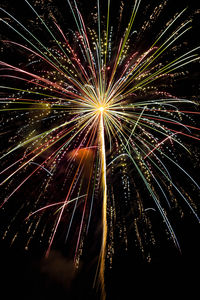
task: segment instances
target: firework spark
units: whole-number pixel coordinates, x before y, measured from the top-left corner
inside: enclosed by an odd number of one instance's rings
[[[141,251],[146,253],[142,233],[145,229],[150,231],[149,243],[155,241],[147,211],[159,212],[175,245],[180,248],[178,240],[167,214],[167,210],[178,204],[179,197],[199,221],[196,205],[186,191],[174,181],[169,171],[168,163],[189,178],[191,185],[199,189],[198,184],[179,162],[175,156],[176,148],[189,152],[188,147],[181,141],[180,136],[199,141],[199,127],[187,124],[188,116],[200,114],[190,108],[198,105],[196,101],[172,95],[167,89],[181,75],[178,70],[189,64],[199,61],[199,46],[181,53],[181,39],[191,27],[191,20],[183,20],[185,9],[180,12],[167,22],[150,46],[139,47],[141,37],[151,26],[150,22],[146,21],[139,32],[133,28],[143,2],[139,0],[134,1],[129,21],[125,29],[121,30],[124,6],[123,1],[120,7],[118,27],[115,34],[112,18],[112,1],[108,0],[105,19],[102,15],[101,2],[97,0],[96,13],[92,15],[94,28],[87,26],[76,1],[67,1],[77,28],[65,33],[51,13],[52,25],[48,25],[44,18],[38,13],[35,7],[25,0],[31,12],[49,36],[49,40],[43,40],[5,9],[1,8],[2,23],[17,35],[22,42],[3,40],[4,47],[18,49],[24,53],[28,61],[24,66],[0,61],[1,77],[4,83],[1,87],[2,136],[8,137],[0,158],[2,162],[1,179],[0,185],[4,187],[4,196],[1,207],[9,205],[11,197],[27,189],[27,185],[32,179],[31,186],[34,190],[27,201],[22,203],[3,235],[5,239],[12,224],[28,210],[28,216],[24,217],[28,240],[24,248],[28,248],[36,232],[41,232],[41,237],[48,236],[47,256],[61,227],[67,223],[68,227],[65,238],[66,243],[72,234],[72,227],[75,233],[74,262],[77,267],[83,251],[85,238],[89,231],[94,210],[98,211],[102,221],[102,233],[98,269],[97,273],[101,283],[102,298],[105,298],[104,275],[106,259],[112,262],[117,211],[116,206],[120,206],[117,194],[118,190],[113,184],[119,172],[121,177],[119,181],[123,189],[123,205],[131,214]],[[127,248],[127,213],[122,213],[120,228],[120,234]],[[154,208],[144,207],[148,204],[137,185],[137,180],[142,183],[148,193],[146,197],[153,200]],[[155,8],[150,16],[152,23],[158,18],[168,1]],[[48,230],[46,222],[47,218],[53,221]],[[133,38],[137,42],[132,51],[131,46]],[[144,230],[139,229],[142,218]],[[17,232],[12,239],[12,244],[17,238]]]

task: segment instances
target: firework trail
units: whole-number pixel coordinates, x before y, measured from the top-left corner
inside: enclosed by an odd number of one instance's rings
[[[95,8],[96,12],[92,14],[94,28],[86,25],[77,1],[67,1],[77,29],[65,33],[51,13],[52,25],[48,25],[46,21],[32,4],[25,0],[26,5],[48,35],[50,40],[41,38],[22,23],[13,14],[1,7],[2,23],[19,38],[20,42],[3,39],[4,48],[13,48],[25,54],[28,64],[20,64],[1,61],[0,76],[2,80],[0,101],[2,116],[1,134],[5,146],[1,153],[2,168],[0,173],[2,177],[0,184],[3,188],[2,208],[8,207],[12,196],[20,193],[30,180],[33,190],[28,201],[23,202],[4,233],[3,238],[7,237],[9,231],[18,218],[28,212],[25,218],[28,240],[25,246],[27,250],[36,232],[41,232],[41,238],[48,236],[47,256],[57,236],[67,219],[67,233],[64,240],[68,242],[74,229],[74,262],[77,267],[83,251],[85,238],[90,228],[95,209],[102,218],[102,232],[100,252],[96,278],[100,280],[102,299],[106,298],[104,276],[106,259],[112,263],[117,207],[121,210],[120,235],[127,247],[127,232],[126,215],[117,200],[118,191],[114,184],[114,178],[121,174],[120,182],[124,193],[124,205],[127,211],[132,212],[134,225],[140,249],[145,253],[144,240],[141,233],[149,228],[151,244],[155,242],[147,211],[159,212],[174,244],[180,249],[178,240],[167,214],[167,210],[178,205],[178,197],[183,201],[198,221],[197,207],[187,192],[173,180],[169,170],[168,164],[184,174],[190,181],[193,187],[200,188],[195,180],[178,162],[174,154],[175,148],[190,152],[187,146],[181,141],[181,137],[199,141],[199,129],[194,124],[190,125],[186,122],[199,113],[190,109],[197,106],[196,101],[172,95],[167,89],[180,74],[178,70],[189,64],[199,61],[199,46],[182,52],[181,39],[191,28],[191,20],[183,20],[186,9],[176,14],[172,19],[168,20],[150,47],[138,47],[144,34],[148,31],[167,5],[167,0],[155,8],[148,19],[138,31],[133,28],[143,2],[138,0],[126,6],[131,10],[130,18],[123,30],[125,4],[121,2],[119,14],[119,24],[115,31],[112,18],[112,1],[107,0],[105,17],[102,12],[102,3],[98,0]],[[154,203],[154,207],[145,207],[148,203],[139,189],[135,177],[142,183]],[[46,221],[47,218],[54,223],[49,231]],[[18,238],[18,231],[12,239],[11,244]],[[131,51],[131,42],[135,40],[135,45]],[[143,230],[139,225],[143,217]],[[99,213],[99,198],[102,198]],[[54,201],[60,194],[59,201]],[[78,225],[73,225],[78,218]],[[33,194],[36,201],[32,202]]]

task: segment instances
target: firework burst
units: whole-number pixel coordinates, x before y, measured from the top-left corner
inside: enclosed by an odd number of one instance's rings
[[[143,3],[137,0],[130,4],[131,11],[129,19],[123,31],[124,2],[121,3],[118,19],[119,23],[117,28],[113,27],[112,12],[112,1],[107,1],[105,17],[102,13],[101,2],[97,1],[96,12],[91,15],[93,26],[87,26],[75,0],[67,1],[76,26],[75,30],[61,28],[55,17],[51,14],[51,26],[37,11],[34,5],[25,0],[27,6],[40,24],[49,38],[41,38],[22,23],[8,11],[1,7],[2,23],[15,33],[21,41],[2,40],[6,49],[15,49],[24,54],[28,62],[21,64],[0,61],[0,76],[3,82],[1,86],[1,109],[2,117],[1,134],[4,144],[1,156],[1,184],[3,191],[2,209],[10,206],[11,198],[20,198],[30,187],[30,194],[24,197],[26,201],[19,201],[19,206],[3,235],[4,240],[15,223],[24,216],[27,235],[25,248],[28,249],[36,233],[40,231],[40,239],[47,238],[47,256],[57,235],[65,233],[65,241],[73,241],[71,249],[73,253],[75,265],[78,266],[84,247],[84,241],[95,221],[95,210],[102,222],[102,233],[97,275],[100,279],[103,298],[105,298],[104,281],[105,260],[111,264],[114,251],[115,224],[127,249],[128,245],[128,224],[132,223],[136,234],[139,246],[144,255],[150,259],[145,243],[156,243],[148,211],[159,211],[172,241],[180,249],[179,243],[167,213],[174,207],[178,207],[180,201],[185,204],[199,222],[197,207],[189,195],[173,178],[168,166],[180,172],[189,179],[193,188],[199,189],[198,184],[177,160],[179,151],[190,152],[180,137],[199,141],[199,128],[188,122],[192,115],[198,115],[196,100],[177,97],[170,92],[176,79],[184,66],[199,61],[199,47],[183,50],[181,39],[191,27],[191,19],[184,20],[185,8],[166,23],[150,46],[139,46],[144,35],[163,11],[167,1],[156,7],[139,32],[133,28]],[[19,238],[19,230],[12,235],[11,244]],[[143,188],[148,194],[144,195]]]

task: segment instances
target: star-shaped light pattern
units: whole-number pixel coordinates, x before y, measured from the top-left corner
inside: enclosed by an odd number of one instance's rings
[[[29,2],[24,0],[49,37],[49,41],[41,39],[7,10],[1,8],[2,17],[1,21],[22,40],[22,42],[3,40],[5,46],[20,49],[28,59],[27,64],[18,66],[7,62],[1,62],[1,76],[6,84],[2,86],[1,102],[3,117],[1,136],[7,135],[8,139],[0,158],[2,163],[1,184],[4,188],[4,198],[1,205],[2,209],[10,205],[10,199],[30,188],[32,192],[20,204],[3,235],[4,240],[20,218],[26,214],[25,224],[27,235],[26,249],[28,249],[36,233],[40,232],[41,240],[48,236],[47,256],[61,228],[65,227],[65,243],[73,238],[74,263],[78,266],[89,231],[93,229],[95,210],[102,221],[102,233],[98,269],[102,292],[102,298],[105,298],[104,281],[105,261],[111,264],[115,249],[115,236],[117,232],[127,249],[129,243],[128,224],[134,228],[140,250],[150,261],[147,244],[155,244],[155,239],[148,211],[158,211],[174,244],[179,248],[179,243],[167,213],[174,207],[179,207],[180,200],[187,206],[194,216],[199,221],[196,205],[190,196],[173,178],[170,169],[172,167],[189,179],[193,188],[199,189],[198,184],[178,161],[179,151],[190,151],[182,141],[181,137],[199,141],[199,128],[192,124],[188,125],[188,120],[193,122],[190,116],[199,114],[196,110],[192,111],[190,107],[196,107],[197,100],[176,97],[168,91],[177,77],[180,77],[183,67],[199,60],[198,52],[200,47],[184,51],[180,39],[190,28],[191,20],[183,20],[186,9],[182,10],[166,23],[149,47],[131,50],[137,35],[139,39],[152,24],[146,20],[140,32],[134,31],[134,24],[142,5],[141,1],[137,0],[130,4],[131,12],[125,30],[120,30],[125,2],[121,3],[118,19],[119,23],[115,33],[111,18],[113,1],[107,0],[107,13],[105,19],[101,13],[100,1],[97,0],[96,13],[92,14],[94,28],[85,24],[83,16],[75,0],[68,3],[77,28],[66,33],[66,28],[61,28],[51,13],[52,25],[48,26],[46,21]],[[150,19],[152,23],[158,18],[168,1],[164,1],[153,10]],[[18,239],[20,232],[15,232],[10,243]]]

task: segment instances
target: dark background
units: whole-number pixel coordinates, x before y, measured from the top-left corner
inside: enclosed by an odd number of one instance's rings
[[[173,298],[177,297],[179,299],[184,296],[190,299],[194,299],[196,292],[198,298],[199,260],[200,247],[199,242],[199,227],[196,221],[191,216],[186,214],[184,220],[180,221],[176,224],[176,228],[181,246],[182,255],[164,237],[152,251],[152,259],[151,263],[147,263],[130,251],[120,253],[114,258],[112,270],[106,271],[106,284],[108,299],[126,299],[151,298],[162,299],[167,296]],[[37,254],[33,251],[24,252],[19,246],[10,247],[9,243],[5,241],[0,241],[0,253],[1,295],[7,299],[72,299],[99,299],[99,295],[91,287],[92,282],[93,266],[83,263],[75,274],[74,271],[73,262],[65,257],[59,247],[51,252],[48,259],[42,258],[38,250]],[[26,7],[23,1],[10,1],[1,1],[2,5],[8,11],[13,13],[26,23],[30,12],[23,7]],[[199,6],[193,1],[169,1],[168,7],[164,18],[188,5],[191,11]],[[196,15],[194,19],[193,30],[189,38],[190,47],[199,45],[199,15]],[[179,93],[190,94],[192,82],[187,89],[183,83],[178,87]],[[96,1],[81,1],[82,10],[91,5]],[[3,26],[3,36],[9,36],[12,40],[13,34]],[[66,1],[55,1],[58,8],[66,7]],[[61,20],[64,22],[72,22],[69,15],[67,20]],[[199,68],[195,67],[193,73],[197,74]],[[153,6],[160,1],[150,1]],[[48,1],[43,1],[47,5]],[[59,10],[54,13],[59,14]],[[184,86],[184,93],[182,90]]]

